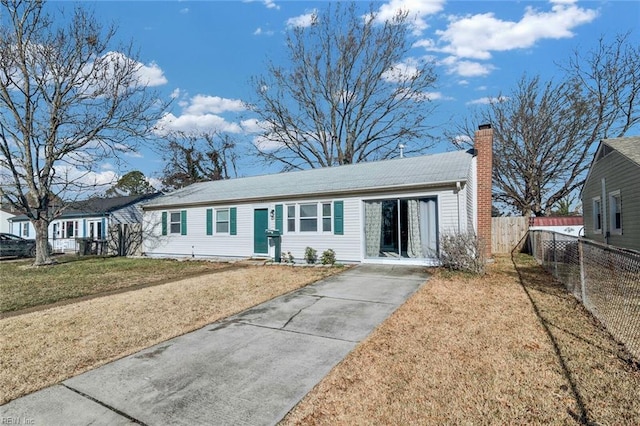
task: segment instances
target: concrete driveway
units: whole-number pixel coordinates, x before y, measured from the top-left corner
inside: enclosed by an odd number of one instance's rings
[[[118,425],[133,424],[156,425],[273,425],[279,421],[342,359],[379,324],[410,297],[428,278],[423,267],[360,265],[341,274],[262,304],[237,315],[160,344],[11,402],[1,407],[1,417],[20,420],[22,424],[45,425]]]

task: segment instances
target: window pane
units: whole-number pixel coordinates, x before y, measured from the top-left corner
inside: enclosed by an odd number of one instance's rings
[[[328,217],[326,216],[331,216],[331,204],[327,203],[328,204],[323,204],[322,207],[323,216]]]
[[[171,233],[180,233],[180,223],[171,223],[170,230]]]
[[[301,204],[300,207],[300,216],[301,218],[306,217],[317,217],[317,204]]]
[[[217,222],[216,225],[216,232],[219,233],[228,233],[229,231],[229,223],[227,222]]]
[[[229,220],[229,211],[227,210],[217,210],[216,213],[216,220],[219,222],[225,222]]]
[[[170,216],[170,222],[175,223],[179,223],[180,221],[180,212],[172,212]]]
[[[323,218],[323,231],[326,232],[330,232],[331,230],[331,218]]]
[[[302,219],[301,217],[300,222],[300,231],[303,232],[316,232],[317,230],[317,219]]]
[[[287,231],[290,232],[295,232],[295,218],[293,218],[287,220]]]
[[[291,205],[287,206],[287,216],[290,218],[295,218],[295,205]]]

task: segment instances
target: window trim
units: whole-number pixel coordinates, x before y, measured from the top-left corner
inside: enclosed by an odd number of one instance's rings
[[[214,234],[229,235],[231,234],[231,208],[218,208],[220,209],[215,209],[214,214]],[[218,214],[226,211],[227,215],[227,220],[218,220]],[[223,224],[226,223],[226,231],[218,231],[218,224]]]
[[[333,202],[320,202],[320,209],[319,216],[321,217],[322,225],[322,233],[333,234],[333,219],[334,215],[333,208]],[[327,217],[324,213],[324,208],[327,204],[329,207],[329,214]],[[325,220],[328,220],[329,228],[327,231],[325,228]]]
[[[608,196],[609,206],[609,229],[611,234],[622,235],[623,231],[622,226],[622,204],[620,190],[618,190],[609,192]],[[615,200],[617,199],[620,205],[620,209],[618,213],[620,220],[620,226],[616,228],[616,212],[618,205]]]
[[[602,227],[603,223],[602,222],[602,201],[600,196],[592,197],[592,221],[593,229],[594,233],[598,234],[602,234]]]
[[[310,234],[343,235],[335,232],[335,210],[334,205],[335,201],[323,200],[321,201],[290,203],[283,204],[283,209],[284,233],[289,234],[306,235]],[[315,216],[302,216],[302,206],[316,206]],[[302,230],[302,225],[305,220],[310,221],[315,220],[315,230]],[[327,205],[329,209],[329,215],[324,215],[324,209]],[[325,221],[328,221],[328,230],[325,226]]]
[[[174,211],[169,211],[168,214],[168,233],[172,235],[181,235],[182,233],[182,214],[180,210],[176,210]],[[177,215],[178,218],[177,221],[174,221],[173,218],[174,215]],[[174,229],[173,225],[177,225],[177,231],[174,231]]]
[[[286,233],[294,234],[297,233],[297,216],[298,218],[297,211],[297,204],[293,203],[294,204],[285,204],[286,210]],[[293,216],[289,216],[290,210],[290,208],[293,208]],[[291,219],[293,222],[293,229],[290,229],[290,223]]]

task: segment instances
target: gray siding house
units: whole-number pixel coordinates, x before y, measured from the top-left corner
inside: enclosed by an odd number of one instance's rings
[[[105,198],[95,198],[69,203],[61,215],[50,223],[48,231],[48,238],[54,252],[73,252],[78,250],[77,239],[82,238],[107,242],[108,254],[139,254],[141,243],[142,204],[162,194],[160,193]],[[12,233],[30,239],[35,239],[35,229],[25,214],[10,219]]]
[[[584,234],[586,238],[623,248],[640,251],[640,136],[602,140],[598,148],[591,166],[581,194],[584,213]]]
[[[476,136],[476,150],[454,152],[268,175],[199,183],[194,184],[155,199],[143,206],[144,220],[143,250],[146,255],[156,257],[228,258],[275,257],[275,247],[265,233],[268,228],[278,230],[282,235],[282,252],[289,252],[300,262],[307,246],[314,248],[319,254],[328,249],[334,249],[338,262],[436,264],[440,234],[451,232],[485,232],[477,224],[490,222],[491,154],[492,129],[479,130]],[[480,203],[479,187],[489,189],[489,203]],[[478,184],[478,175],[490,180],[482,186]],[[478,174],[479,167],[490,172]]]

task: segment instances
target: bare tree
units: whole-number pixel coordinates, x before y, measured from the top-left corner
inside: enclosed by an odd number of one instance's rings
[[[577,51],[564,69],[566,73],[562,83],[544,82],[538,77],[522,77],[515,89],[492,100],[471,124],[467,119],[456,130],[456,135],[462,134],[469,136],[463,139],[449,135],[456,146],[464,146],[478,123],[491,122],[494,130],[494,200],[509,206],[514,210],[526,216],[551,214],[555,206],[571,197],[583,184],[596,146],[602,138],[620,137],[637,128],[640,120],[640,48],[628,42],[628,34],[618,37],[609,45],[601,38],[596,49],[583,53]]]
[[[237,160],[236,143],[228,134],[210,133],[187,134],[182,132],[174,132],[164,137],[168,140],[164,150],[166,164],[162,179],[163,186],[167,189],[178,189],[193,183],[205,181],[227,179],[238,176],[236,166]]]
[[[430,146],[428,140],[430,127],[427,121],[434,108],[429,90],[433,90],[436,79],[432,61],[407,57],[411,44],[407,13],[400,13],[388,22],[378,24],[373,6],[365,17],[359,13],[354,3],[348,6],[338,3],[329,5],[325,11],[315,13],[311,26],[291,28],[286,40],[288,63],[281,66],[269,62],[266,75],[253,78],[257,99],[253,107],[264,125],[264,133],[256,144],[259,154],[266,162],[282,165],[284,170],[340,165],[390,157],[400,144],[405,144],[408,152],[421,152]]]
[[[640,123],[640,46],[630,40],[631,32],[616,35],[612,42],[608,42],[603,36],[599,39],[596,48],[586,52],[576,49],[566,65],[562,66],[570,81],[581,90],[581,94],[591,103],[596,120],[591,128],[593,142],[603,138],[620,137],[625,136],[629,131]]]
[[[145,138],[149,130],[160,117],[163,109],[155,93],[148,89],[148,82],[141,81],[140,64],[130,46],[121,46],[116,50],[110,49],[115,33],[115,27],[104,28],[91,13],[80,7],[75,8],[71,19],[56,19],[45,12],[42,1],[0,0],[0,189],[0,195],[19,211],[27,215],[36,228],[37,265],[52,263],[47,247],[48,225],[65,208],[53,200],[65,199],[92,184],[86,181],[93,167],[103,159],[133,149],[133,141]]]
[[[570,83],[554,84],[550,82],[541,83],[538,77],[528,79],[524,77],[513,92],[490,103],[486,120],[491,120],[494,130],[494,197],[497,201],[510,205],[525,216],[548,214],[553,205],[582,185],[584,172],[588,168],[590,121],[592,117],[589,104],[581,97],[576,95],[576,88]]]

